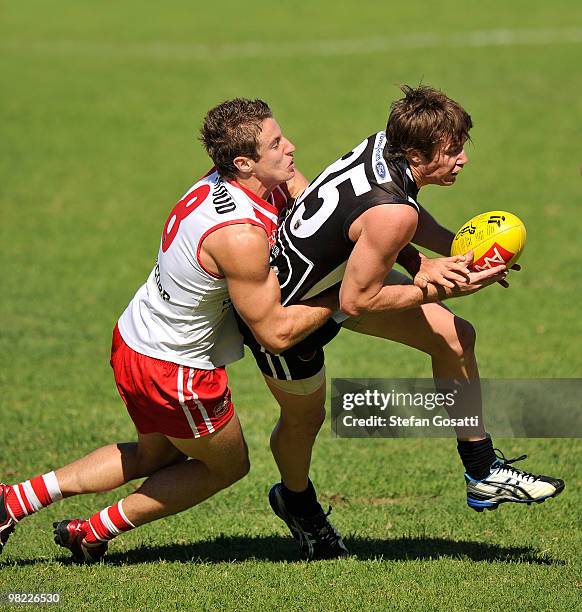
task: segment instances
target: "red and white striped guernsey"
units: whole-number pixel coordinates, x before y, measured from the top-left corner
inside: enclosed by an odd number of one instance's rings
[[[243,343],[234,318],[225,279],[205,269],[199,258],[202,241],[211,233],[227,225],[248,223],[261,227],[266,231],[270,245],[274,244],[279,214],[285,206],[289,196],[286,187],[276,188],[267,202],[234,181],[226,181],[215,171],[211,171],[188,190],[171,212],[164,226],[157,261],[146,282],[138,291],[118,321],[119,330],[125,342],[135,351],[148,356],[200,369],[214,369],[240,359],[243,355]]]

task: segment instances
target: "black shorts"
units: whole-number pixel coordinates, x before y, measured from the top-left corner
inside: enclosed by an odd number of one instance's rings
[[[296,345],[280,354],[276,355],[268,351],[258,343],[251,331],[237,313],[236,318],[245,343],[252,352],[259,368],[263,374],[281,380],[300,380],[312,377],[324,367],[324,352],[323,347],[337,335],[341,329],[341,324],[330,319],[320,328]]]

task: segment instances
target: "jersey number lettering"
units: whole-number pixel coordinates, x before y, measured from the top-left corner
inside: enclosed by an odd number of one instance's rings
[[[366,175],[365,166],[363,162],[343,172],[319,187],[317,194],[323,201],[317,212],[308,219],[304,219],[305,207],[304,199],[330,175],[352,164],[362,154],[366,147],[367,139],[353,150],[351,154],[335,162],[325,170],[319,178],[302,195],[299,203],[290,220],[291,233],[299,238],[307,238],[315,234],[334,212],[339,202],[339,195],[338,186],[342,183],[349,180],[356,196],[360,196],[372,189]]]
[[[168,249],[177,235],[181,222],[193,212],[206,198],[210,191],[210,185],[204,184],[184,196],[175,206],[167,220],[163,230],[162,239],[162,251],[165,253]]]

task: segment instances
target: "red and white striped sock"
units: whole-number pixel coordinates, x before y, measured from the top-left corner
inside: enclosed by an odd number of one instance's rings
[[[123,500],[96,513],[87,520],[87,533],[84,540],[88,545],[102,542],[107,542],[124,532],[131,530],[135,527],[127,518],[123,510],[122,505]]]
[[[56,501],[62,500],[62,494],[54,471],[48,473],[20,483],[12,485],[7,487],[5,498],[6,509],[15,521],[19,521],[26,516],[32,514]]]

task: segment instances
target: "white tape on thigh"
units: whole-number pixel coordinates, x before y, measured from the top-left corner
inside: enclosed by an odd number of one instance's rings
[[[311,377],[305,379],[295,380],[281,380],[264,375],[271,385],[284,392],[295,395],[310,395],[320,388],[325,381],[325,365],[319,372]]]

